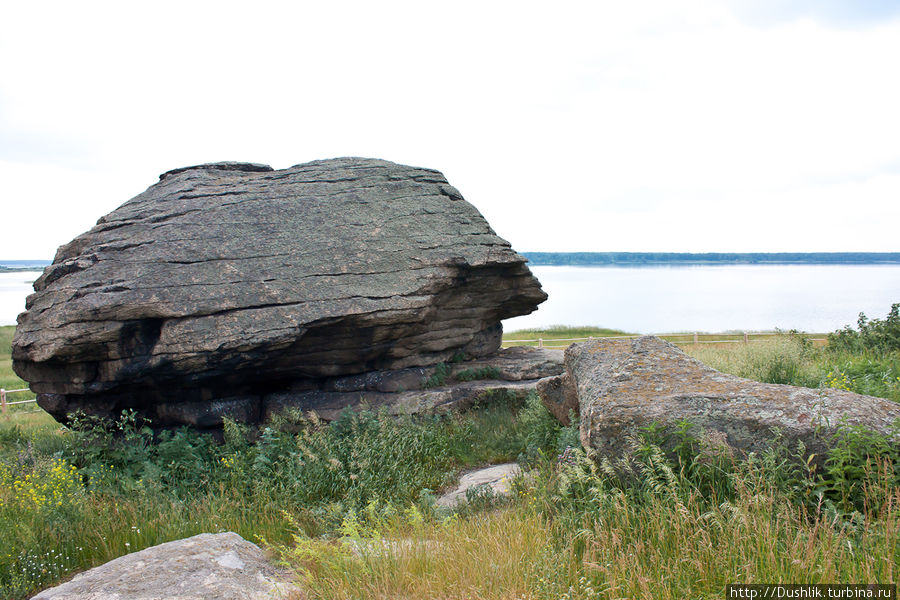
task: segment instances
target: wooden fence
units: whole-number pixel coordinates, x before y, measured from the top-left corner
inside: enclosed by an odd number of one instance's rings
[[[7,414],[8,406],[32,403],[36,402],[35,398],[19,401],[7,402],[7,394],[12,393],[29,391],[29,388],[9,390],[0,388],[0,413],[4,416]]]
[[[782,332],[740,332],[733,334],[702,334],[696,333],[656,334],[656,336],[667,340],[675,344],[713,344],[736,343],[748,343],[754,339],[780,335],[786,335]],[[594,336],[578,338],[542,338],[517,340],[503,340],[503,346],[509,346],[515,344],[535,345],[540,348],[565,348],[573,342],[588,341],[598,339],[635,339],[644,336],[638,335],[623,335],[619,336]],[[809,341],[822,343],[827,342],[826,338],[810,337]],[[728,335],[728,339],[715,339],[724,335]],[[556,342],[567,342],[560,345]]]

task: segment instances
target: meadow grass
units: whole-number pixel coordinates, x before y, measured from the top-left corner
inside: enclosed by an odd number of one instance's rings
[[[459,471],[489,463],[514,460],[527,449],[529,434],[527,413],[543,409],[534,397],[524,409],[519,400],[506,396],[459,414],[401,419],[378,413],[345,413],[338,421],[326,425],[311,415],[285,414],[257,433],[232,423],[227,426],[224,444],[183,430],[156,437],[127,413],[112,430],[100,422],[85,418],[71,429],[61,427],[43,414],[0,421],[0,548],[0,598],[22,598],[68,574],[156,544],[205,532],[234,531],[251,541],[269,544],[286,544],[298,526],[308,536],[334,535],[347,515],[378,502],[390,506],[431,505],[435,493],[451,484]]]
[[[503,332],[503,347],[527,345],[536,347],[539,339],[546,345],[553,347],[566,347],[574,340],[583,341],[592,337],[597,338],[624,337],[624,336],[635,337],[639,335],[621,330],[597,327],[576,327],[558,325],[549,327],[525,329]],[[678,332],[658,334],[658,337],[677,344],[693,344],[695,339],[702,344],[709,344],[719,347],[738,342],[749,341],[755,342],[769,338],[771,333],[730,331],[717,333],[703,332]],[[815,340],[818,346],[827,334],[808,334],[809,338]],[[714,342],[725,342],[718,345]]]
[[[282,560],[295,569],[312,599],[478,598],[485,599],[722,598],[728,583],[791,582],[809,583],[894,582],[900,557],[900,499],[895,488],[892,499],[878,515],[869,515],[864,526],[848,526],[846,522],[822,511],[808,510],[779,497],[758,474],[746,469],[738,476],[739,490],[732,500],[716,503],[671,483],[654,493],[632,494],[604,487],[602,477],[593,476],[589,498],[572,499],[553,478],[538,478],[520,485],[514,503],[472,518],[423,521],[415,512],[384,519],[360,528],[355,522],[344,527],[338,540],[313,539],[298,534],[291,545],[279,548]]]
[[[525,329],[508,332],[504,332],[503,339],[505,345],[522,340],[535,340],[540,337],[546,341],[555,340],[563,340],[571,338],[606,337],[633,335],[620,330],[596,327],[575,327],[559,325],[545,328]]]
[[[828,387],[844,389],[858,393],[887,398],[900,402],[900,351],[882,353],[869,351],[854,352],[815,345],[804,335],[787,333],[747,344],[732,344],[727,348],[698,345],[685,345],[681,347],[686,353],[723,372],[762,382],[796,385],[813,388]]]
[[[577,432],[556,423],[532,395],[525,404],[500,394],[460,414],[398,419],[377,413],[347,414],[328,425],[309,415],[287,413],[258,431],[227,423],[224,444],[182,431],[156,437],[127,414],[112,428],[89,419],[63,429],[44,413],[12,414],[0,422],[0,590],[0,597],[23,598],[76,572],[143,548],[203,532],[233,531],[268,548],[297,574],[309,598],[722,598],[727,583],[890,583],[895,579],[900,558],[900,486],[897,445],[849,434],[827,470],[812,477],[800,467],[794,450],[774,444],[765,454],[747,462],[711,453],[686,432],[646,432],[633,440],[629,451],[613,464],[565,447],[576,444]],[[818,348],[802,336],[787,334],[749,344],[685,346],[685,350],[721,370],[764,381],[844,388],[900,400],[900,353]],[[514,482],[512,499],[501,500],[488,493],[473,494],[471,507],[455,512],[436,508],[433,497],[465,468],[517,459],[532,471]],[[608,330],[577,328],[556,331],[559,338],[609,334]],[[674,453],[664,454],[665,436],[675,435]]]

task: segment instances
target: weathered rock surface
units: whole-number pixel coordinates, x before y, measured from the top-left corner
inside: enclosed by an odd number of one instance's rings
[[[436,502],[437,507],[451,508],[466,500],[468,490],[475,488],[486,486],[490,488],[495,495],[509,495],[511,480],[521,474],[521,469],[517,463],[503,463],[474,470],[461,475],[457,487],[442,495]]]
[[[579,399],[571,375],[565,372],[558,376],[548,377],[539,381],[536,386],[536,391],[541,398],[543,404],[554,417],[563,425],[568,427],[571,423],[571,415],[579,415]]]
[[[166,543],[118,558],[76,576],[70,581],[40,593],[31,600],[286,600],[300,597],[298,588],[290,582],[288,574],[273,567],[266,559],[261,549],[233,532],[217,534],[201,534],[190,538]]]
[[[563,354],[561,350],[518,347],[502,349],[492,356],[470,361],[391,371],[379,371],[353,376],[328,379],[319,383],[319,389],[309,390],[299,384],[298,389],[268,394],[262,397],[262,411],[264,419],[289,407],[307,411],[314,411],[321,419],[334,421],[345,408],[383,410],[395,415],[414,414],[466,408],[491,393],[502,392],[523,398],[530,392],[536,392],[541,383],[562,373]],[[441,377],[440,369],[446,369]]]
[[[176,169],[160,176],[159,182],[100,220],[93,229],[60,248],[53,263],[35,283],[13,340],[13,368],[38,395],[38,403],[60,420],[76,409],[108,417],[132,407],[156,425],[218,426],[223,416],[253,423],[266,413],[265,396],[286,391],[323,389],[319,382],[343,376],[432,365],[459,355],[474,358],[490,355],[499,348],[502,319],[531,312],[546,296],[524,262],[439,172],[370,159],[347,158],[311,162],[275,172],[263,164],[221,163]]]
[[[565,370],[579,401],[581,444],[604,455],[619,455],[624,447],[627,434],[654,422],[664,425],[675,425],[685,420],[699,427],[734,449],[749,452],[763,450],[771,444],[773,427],[779,429],[790,444],[802,440],[811,452],[819,453],[826,449],[829,435],[839,424],[858,425],[886,434],[897,433],[891,427],[900,420],[900,403],[836,389],[812,389],[792,386],[760,383],[721,373],[688,356],[674,345],[658,338],[648,336],[632,340],[598,340],[571,345],[565,352]],[[559,390],[564,387],[561,375],[553,385],[542,381],[541,390],[551,390],[544,405],[558,405],[561,401]]]

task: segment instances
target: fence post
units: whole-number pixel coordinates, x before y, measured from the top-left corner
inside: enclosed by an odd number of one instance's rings
[[[745,344],[749,342],[749,336],[747,332],[744,332],[743,335],[743,340]]]
[[[542,338],[538,338],[538,348],[543,348],[543,342]]]
[[[697,332],[696,331],[693,335],[693,342],[694,344],[698,344],[699,342],[699,336]]]
[[[2,406],[2,415],[6,416],[7,410],[7,405],[6,390],[1,388],[0,389],[0,406]]]

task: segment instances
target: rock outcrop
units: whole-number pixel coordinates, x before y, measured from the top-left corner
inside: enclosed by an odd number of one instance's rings
[[[658,338],[649,336],[631,340],[597,340],[572,345],[565,351],[565,374],[541,383],[542,399],[549,408],[566,404],[566,389],[577,398],[582,445],[604,455],[613,456],[623,453],[627,434],[653,423],[672,427],[685,420],[695,425],[714,439],[742,452],[761,451],[771,445],[774,429],[779,430],[791,446],[801,439],[811,453],[821,453],[827,449],[830,436],[839,425],[859,426],[888,435],[897,435],[896,423],[900,423],[900,405],[885,399],[861,395],[838,389],[815,389],[755,382],[719,372],[688,356],[674,345]]]
[[[302,383],[291,389],[264,395],[262,399],[262,416],[266,419],[288,407],[314,412],[324,420],[335,420],[345,408],[368,408],[374,410],[384,410],[393,415],[414,414],[467,408],[482,398],[498,392],[524,399],[528,393],[537,391],[541,383],[560,374],[562,370],[563,353],[559,350],[518,347],[502,349],[489,357],[455,363],[440,363],[436,366],[411,368],[389,371],[375,371],[353,376],[331,378],[319,381],[316,389],[305,389],[308,384]],[[196,426],[203,426],[186,415],[184,421]]]
[[[204,534],[166,543],[120,557],[76,576],[70,581],[37,594],[31,600],[125,600],[287,600],[301,597],[299,590],[291,581],[288,574],[273,567],[268,561],[259,547],[245,540],[236,533],[228,532],[217,534]]]
[[[456,359],[490,356],[500,347],[501,320],[533,311],[546,297],[524,261],[439,172],[377,160],[348,158],[318,161],[276,171],[262,164],[219,163],[173,170],[160,176],[159,182],[98,221],[95,227],[59,249],[54,261],[37,281],[19,320],[13,344],[13,368],[37,394],[39,404],[60,420],[75,410],[110,417],[130,407],[159,427],[185,424],[216,428],[224,417],[255,423],[267,412],[265,398],[282,392],[323,391],[333,379],[376,371],[422,367]]]

